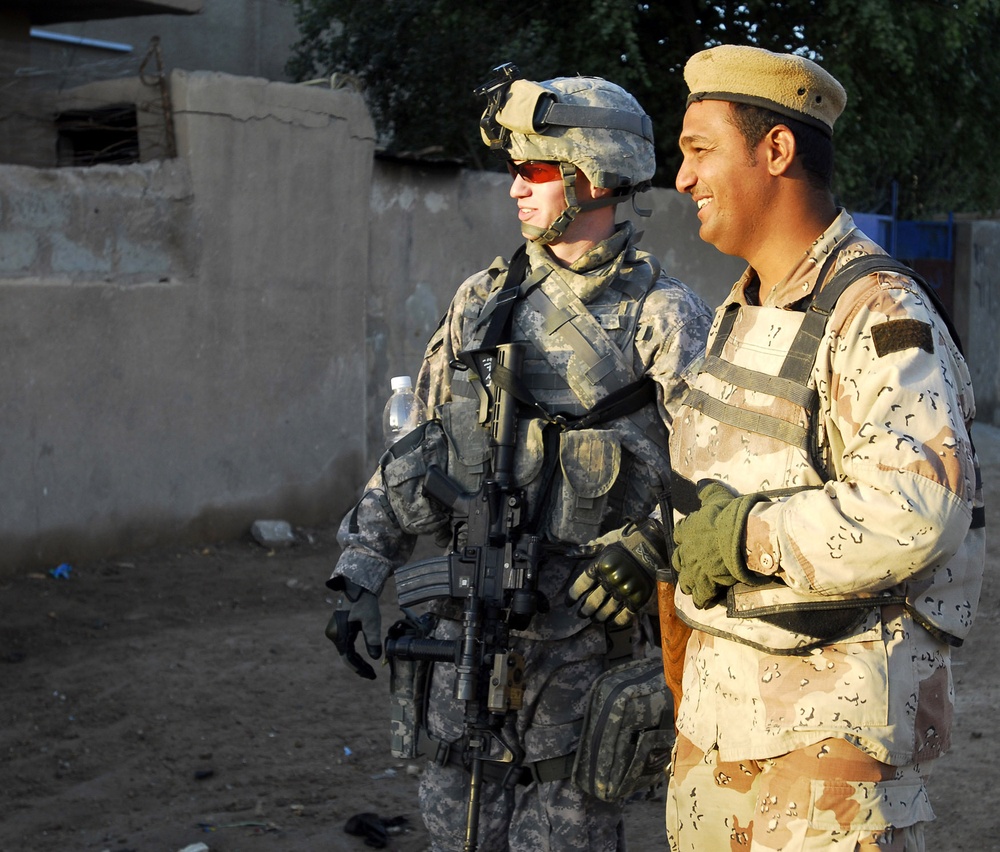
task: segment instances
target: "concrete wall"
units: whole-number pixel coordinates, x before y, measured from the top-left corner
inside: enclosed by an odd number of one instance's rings
[[[1000,347],[996,344],[1000,336],[1000,221],[960,222],[956,224],[956,250],[955,269],[956,287],[954,317],[959,333],[963,338],[972,376],[977,404],[977,420],[1000,425]]]
[[[365,405],[364,302],[368,265],[367,205],[375,136],[367,111],[358,95],[207,73],[174,73],[172,80],[180,158],[135,166],[48,170],[0,166],[0,339],[3,352],[0,464],[0,568],[67,561],[170,541],[210,540],[244,534],[252,518],[280,513],[302,524],[321,521],[348,503],[341,484],[364,476],[363,443],[356,438],[357,416]],[[346,269],[357,286],[336,287]]]
[[[59,170],[0,165],[0,351],[3,355],[0,466],[0,574],[170,543],[180,545],[242,536],[257,517],[280,517],[300,526],[330,522],[349,510],[381,450],[379,417],[391,375],[416,372],[424,345],[461,280],[514,249],[520,240],[507,176],[375,158],[373,126],[360,95],[209,72],[173,72],[171,79],[179,157],[127,166]],[[998,422],[997,285],[1000,223],[964,223],[959,231],[957,322],[967,342],[983,419]],[[621,210],[646,230],[642,244],[714,305],[722,299],[744,266],[699,241],[694,207],[670,189],[642,195],[640,204],[654,208],[649,220]]]

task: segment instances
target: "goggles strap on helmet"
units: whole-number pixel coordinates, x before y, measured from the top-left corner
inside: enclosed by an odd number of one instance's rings
[[[540,103],[535,124],[536,130],[540,132],[547,126],[556,126],[622,130],[643,138],[652,143],[654,138],[651,117],[617,109],[561,103],[555,97],[551,97],[544,105]]]

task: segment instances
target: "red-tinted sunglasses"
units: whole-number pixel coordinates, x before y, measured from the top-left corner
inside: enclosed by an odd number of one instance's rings
[[[535,184],[550,182],[562,179],[562,172],[559,162],[531,160],[517,164],[507,159],[506,164],[512,178],[519,176],[527,182]]]

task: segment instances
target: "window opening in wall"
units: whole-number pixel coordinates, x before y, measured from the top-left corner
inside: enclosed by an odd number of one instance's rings
[[[56,118],[57,140],[57,161],[59,166],[91,166],[99,164],[112,164],[121,165],[139,162],[139,144],[137,114],[135,104],[123,104],[88,110],[73,110],[60,113]]]

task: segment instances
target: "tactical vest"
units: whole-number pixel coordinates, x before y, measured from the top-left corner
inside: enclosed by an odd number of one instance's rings
[[[665,488],[669,469],[668,434],[656,408],[655,384],[646,378],[644,404],[619,417],[609,410],[598,416],[603,401],[641,387],[634,368],[634,338],[644,299],[659,277],[660,267],[652,256],[629,247],[615,258],[605,276],[611,279],[607,287],[584,305],[567,282],[577,273],[541,263],[530,271],[518,288],[510,333],[510,341],[527,343],[521,378],[523,398],[514,463],[514,484],[525,489],[531,528],[551,542],[572,544],[586,542],[623,523],[625,518],[647,517]],[[452,376],[452,400],[437,411],[448,445],[447,472],[470,492],[476,490],[489,471],[491,453],[489,434],[480,423],[479,395],[473,385],[479,379],[470,371],[456,370]],[[494,286],[476,323],[468,349],[480,347],[501,294],[510,269],[496,266]]]
[[[921,283],[933,301],[933,292],[911,270],[888,256],[870,255],[846,263],[800,312],[734,304],[727,305],[699,373],[674,424],[676,446],[684,451],[675,454],[674,505],[683,515],[698,506],[689,473],[726,480],[741,493],[757,492],[772,497],[786,496],[803,489],[819,488],[835,475],[834,458],[819,424],[819,395],[811,377],[819,348],[836,301],[851,284],[874,271],[898,271]],[[966,602],[977,602],[985,542],[983,508],[974,509],[972,526],[958,552],[946,563],[885,593],[832,596],[801,595],[779,581],[762,586],[737,585],[730,589],[725,604],[698,610],[688,596],[677,594],[678,611],[684,621],[698,629],[775,653],[804,653],[828,642],[864,638],[880,640],[880,607],[893,603],[905,606],[914,618],[941,640],[959,646],[971,625],[972,614]],[[722,359],[722,351],[738,322],[743,324],[739,344],[753,354],[754,369]],[[712,448],[699,447],[699,437],[711,435]],[[938,309],[947,324],[947,313]]]

